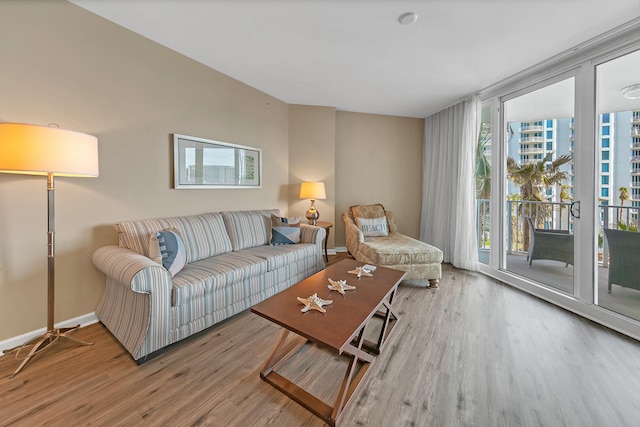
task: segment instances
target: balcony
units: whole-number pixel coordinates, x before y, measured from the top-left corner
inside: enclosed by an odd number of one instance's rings
[[[520,130],[521,133],[541,132],[545,131],[544,130],[544,126],[540,125],[521,125]]]
[[[569,213],[570,203],[533,202],[525,201],[507,201],[506,213],[511,217],[510,225],[505,231],[505,259],[507,270],[512,273],[542,283],[563,293],[573,295],[574,283],[574,267],[557,261],[537,260],[530,267],[528,262],[525,235],[528,231],[525,227],[525,217],[530,215],[541,219],[542,228],[573,231],[573,220]],[[633,229],[637,228],[640,215],[640,206],[598,206],[598,217],[600,221],[597,234],[598,239],[597,264],[598,305],[602,307],[631,318],[640,320],[640,291],[614,285],[612,293],[607,292],[609,249],[603,230],[604,227],[617,229],[621,227]],[[499,236],[492,235],[490,228],[490,209],[488,200],[477,200],[477,229],[478,255],[481,262],[488,263],[492,240],[499,241]]]
[[[522,144],[525,143],[543,143],[545,139],[541,136],[526,135],[521,137],[519,142]]]
[[[518,153],[521,154],[536,154],[545,153],[545,149],[541,147],[537,148],[533,148],[529,147],[527,148],[522,148],[518,150]]]

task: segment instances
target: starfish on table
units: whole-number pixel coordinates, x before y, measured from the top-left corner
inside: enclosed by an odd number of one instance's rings
[[[354,270],[348,271],[348,273],[355,274],[356,274],[358,278],[362,277],[363,276],[367,276],[372,277],[373,275],[369,270],[361,266],[360,267],[356,267]]]
[[[316,292],[314,294],[307,298],[296,297],[298,301],[305,305],[301,310],[303,313],[308,311],[312,309],[325,313],[327,311],[322,307],[325,305],[331,304],[333,300],[325,300],[318,297]]]
[[[351,285],[347,285],[346,280],[341,280],[335,281],[329,278],[330,285],[327,286],[331,290],[335,290],[342,294],[343,295],[345,294],[345,290],[351,290],[356,289],[356,287]]]

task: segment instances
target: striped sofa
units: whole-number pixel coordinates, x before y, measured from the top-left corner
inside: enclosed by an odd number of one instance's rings
[[[119,246],[107,246],[97,249],[93,256],[94,265],[107,276],[104,294],[96,309],[96,315],[138,363],[148,360],[165,347],[213,325],[285,289],[324,268],[322,253],[322,242],[326,233],[323,228],[301,224],[301,244],[270,246],[271,214],[280,215],[278,210],[256,210],[221,212],[179,217],[127,221],[116,224]],[[151,233],[176,228],[184,242],[188,264],[172,278],[163,266],[149,258],[149,244]]]

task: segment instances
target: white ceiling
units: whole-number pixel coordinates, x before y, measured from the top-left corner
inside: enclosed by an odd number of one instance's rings
[[[339,110],[413,117],[423,117],[518,72],[640,16],[640,0],[289,0],[71,0],[71,2],[290,104],[332,106]],[[400,25],[397,20],[402,13],[411,11],[419,15],[417,22],[408,26]]]

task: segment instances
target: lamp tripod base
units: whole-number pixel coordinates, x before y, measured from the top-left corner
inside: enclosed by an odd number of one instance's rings
[[[75,338],[69,335],[69,334],[80,328],[80,325],[68,328],[55,328],[48,331],[44,334],[29,341],[21,346],[6,350],[2,353],[6,354],[16,351],[15,358],[19,359],[20,353],[30,347],[32,348],[27,355],[22,359],[22,363],[20,365],[10,377],[10,378],[14,378],[32,358],[57,343],[59,340],[64,339],[74,342],[80,345],[93,345],[93,343],[86,342]]]

